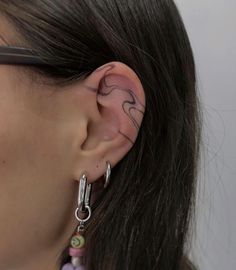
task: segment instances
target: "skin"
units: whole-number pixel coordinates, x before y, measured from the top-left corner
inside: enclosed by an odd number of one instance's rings
[[[35,83],[21,72],[24,67],[5,65],[0,65],[0,176],[0,229],[1,233],[0,248],[0,269],[13,270],[59,270],[57,262],[59,255],[66,246],[71,234],[79,223],[75,218],[74,213],[77,206],[77,197],[80,178],[85,171],[89,183],[93,183],[93,187],[103,188],[104,180],[103,175],[106,169],[106,159],[110,162],[113,168],[128,152],[132,147],[137,137],[145,110],[145,94],[141,83],[135,72],[126,65],[120,62],[110,62],[100,67],[84,80],[59,89],[55,87]],[[11,44],[13,29],[8,25],[3,25],[1,20],[0,36],[4,39],[0,40],[1,45]],[[91,203],[97,198],[93,192]]]

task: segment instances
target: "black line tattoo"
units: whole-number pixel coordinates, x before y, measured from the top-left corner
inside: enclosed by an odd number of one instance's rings
[[[122,91],[126,92],[129,97],[128,99],[123,101],[122,106],[124,112],[129,118],[137,130],[141,127],[136,118],[138,116],[137,115],[136,111],[144,115],[145,107],[140,101],[136,95],[132,90],[133,89],[124,89],[117,85],[108,85],[106,79],[106,74],[111,70],[115,68],[115,64],[108,64],[103,67],[96,69],[96,72],[100,72],[104,70],[106,70],[104,73],[104,78],[103,76],[102,82],[106,87],[102,89],[102,91],[98,92],[96,88],[88,86],[86,86],[87,89],[102,96],[106,96],[110,94],[114,91]],[[135,143],[126,135],[120,131],[118,132],[125,137],[127,139],[133,144]],[[107,74],[109,75],[107,76],[111,75],[113,74]]]

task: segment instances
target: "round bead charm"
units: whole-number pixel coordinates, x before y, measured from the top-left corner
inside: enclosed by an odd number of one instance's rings
[[[68,263],[64,265],[61,270],[85,270],[84,266],[80,265],[82,266],[75,267],[70,263]]]
[[[75,235],[74,235],[71,240],[71,246],[74,248],[82,248],[85,244],[85,240],[83,236],[79,234]]]
[[[64,265],[63,266],[61,270],[74,270],[74,268],[72,264],[70,263],[68,263]]]
[[[74,248],[70,247],[69,250],[69,255],[72,256],[77,257],[84,256],[85,254],[85,249],[84,247],[80,248]]]

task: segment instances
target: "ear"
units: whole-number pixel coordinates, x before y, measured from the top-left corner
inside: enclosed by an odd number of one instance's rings
[[[91,183],[95,181],[105,173],[107,159],[111,164],[112,168],[124,157],[134,144],[138,134],[145,110],[145,94],[141,82],[135,72],[128,66],[120,62],[110,62],[93,71],[84,81],[82,86],[89,94],[90,99],[92,94],[94,102],[88,103],[93,105],[88,108],[88,115],[86,122],[83,139],[80,144],[79,158],[75,170],[75,179],[79,179],[85,171],[88,178],[88,182]]]

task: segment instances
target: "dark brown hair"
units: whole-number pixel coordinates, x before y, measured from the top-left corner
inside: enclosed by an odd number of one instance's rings
[[[131,150],[113,169],[111,183],[92,206],[93,214],[87,225],[86,235],[88,251],[87,269],[104,270],[136,270],[140,269],[179,270],[194,268],[187,258],[188,248],[194,217],[196,184],[201,128],[199,104],[196,88],[195,68],[193,54],[185,28],[176,6],[172,0],[30,0],[0,0],[0,10],[13,25],[20,35],[22,44],[34,50],[52,66],[48,67],[29,67],[30,71],[44,78],[51,78],[56,85],[66,85],[86,77],[99,66],[111,61],[119,61],[125,63],[137,73],[143,85],[146,96],[146,110],[138,136]],[[69,261],[67,246],[60,256],[61,264]]]

